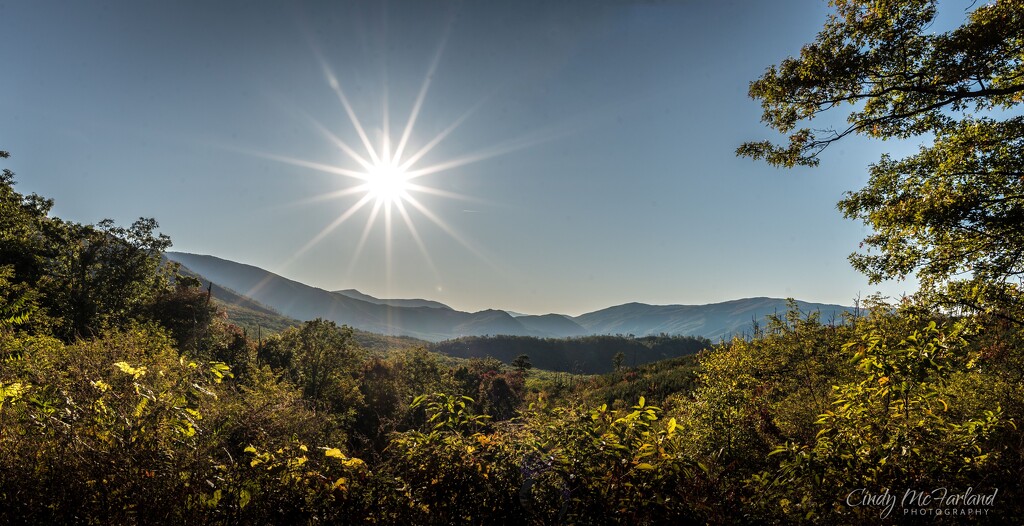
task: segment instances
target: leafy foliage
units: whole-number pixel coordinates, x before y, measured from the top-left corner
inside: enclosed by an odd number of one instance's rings
[[[608,404],[614,407],[624,407],[627,401],[636,400],[642,396],[652,403],[663,405],[675,395],[692,392],[697,386],[699,363],[699,355],[689,355],[681,357],[649,363],[635,368],[621,369],[598,377],[590,378],[587,382],[583,397],[591,403],[598,404]]]
[[[835,9],[815,41],[750,85],[750,96],[762,100],[764,123],[788,135],[788,144],[778,146],[766,141],[743,144],[737,153],[783,166],[816,165],[823,149],[850,134],[879,138],[935,137],[917,153],[899,160],[886,155],[872,167],[867,187],[849,194],[838,204],[846,217],[862,220],[875,231],[863,241],[869,253],[851,255],[852,264],[875,281],[917,273],[925,291],[937,295],[944,304],[984,311],[990,309],[1022,322],[1019,279],[1024,273],[1021,254],[1024,213],[1024,180],[1019,151],[1024,143],[1024,122],[1017,112],[1024,100],[1024,8],[1019,0],[1000,0],[970,9],[963,24],[945,33],[931,31],[939,9],[935,0],[889,1],[845,0],[833,2]],[[846,129],[820,131],[796,126],[850,104]]]
[[[789,442],[777,446],[770,454],[782,456],[778,469],[751,478],[758,491],[777,496],[783,512],[796,517],[849,521],[848,515],[866,521],[877,518],[877,511],[842,505],[840,497],[860,488],[901,488],[966,487],[990,477],[999,460],[1000,444],[994,439],[999,428],[1016,428],[1014,421],[1007,418],[999,404],[986,408],[961,399],[964,394],[954,382],[971,376],[978,364],[964,337],[968,328],[962,323],[938,323],[909,314],[902,319],[879,318],[871,320],[859,338],[844,345],[856,367],[856,376],[846,383],[834,386],[829,406],[815,422],[819,430],[808,445]]]
[[[661,408],[647,405],[642,396],[632,408],[611,411],[607,405],[588,411],[575,408],[558,409],[540,417],[542,421],[549,418],[547,425],[538,429],[540,450],[534,453],[527,483],[534,502],[530,506],[542,515],[544,523],[571,523],[660,524],[667,521],[694,520],[702,506],[699,500],[705,498],[703,468],[684,454],[683,441],[675,418],[664,419]]]
[[[955,114],[1012,107],[1024,101],[1024,68],[1020,55],[1024,45],[1024,15],[1018,0],[1002,0],[974,8],[963,25],[943,34],[929,30],[937,15],[936,0],[910,0],[881,2],[861,0],[837,0],[831,3],[835,9],[814,42],[801,48],[799,57],[785,59],[779,66],[773,66],[750,86],[750,96],[762,100],[764,122],[783,133],[790,133],[788,146],[776,146],[768,142],[747,143],[738,150],[742,154],[786,166],[818,164],[818,154],[832,143],[854,133],[878,138],[915,136],[957,125]],[[855,108],[848,116],[849,127],[839,130],[816,131],[809,128],[796,129],[797,124],[847,103]]]

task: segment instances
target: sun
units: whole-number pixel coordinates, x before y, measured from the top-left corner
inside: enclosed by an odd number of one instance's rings
[[[322,55],[314,47],[314,52],[330,89],[336,96],[356,133],[363,148],[350,146],[317,119],[304,112],[298,113],[355,165],[329,164],[261,152],[246,152],[276,161],[340,176],[353,182],[335,191],[323,193],[303,202],[359,196],[353,203],[347,204],[337,217],[325,226],[283,263],[282,268],[296,260],[336,229],[363,211],[369,210],[365,225],[352,253],[350,267],[359,257],[377,219],[382,217],[387,268],[391,263],[392,226],[400,219],[435,275],[440,275],[414,221],[414,214],[424,218],[454,239],[476,256],[494,266],[486,256],[474,247],[428,207],[422,196],[429,196],[479,202],[479,199],[423,184],[422,177],[440,173],[527,147],[543,139],[526,137],[424,166],[420,162],[484,104],[486,96],[470,107],[431,139],[413,149],[413,131],[440,60],[447,38],[445,34],[431,62],[402,131],[392,139],[386,85],[378,143],[371,140],[373,129],[364,128],[340,82]]]
[[[371,166],[366,173],[366,181],[363,185],[368,196],[380,203],[387,205],[400,202],[407,197],[410,189],[410,175],[398,164],[384,161]]]

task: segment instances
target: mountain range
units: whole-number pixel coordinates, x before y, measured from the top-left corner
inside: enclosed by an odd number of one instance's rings
[[[466,336],[502,335],[559,338],[593,335],[626,334],[641,336],[665,334],[703,337],[718,339],[750,331],[755,320],[762,324],[766,315],[786,312],[787,300],[775,298],[748,298],[704,305],[651,305],[640,303],[627,303],[576,316],[557,314],[533,315],[513,315],[503,310],[491,309],[475,312],[463,312],[439,302],[423,299],[379,299],[352,289],[329,291],[294,281],[257,267],[212,256],[168,251],[165,255],[212,284],[215,297],[230,304],[242,303],[250,309],[263,308],[299,320],[324,318],[359,329],[383,334],[409,336],[430,341],[438,341]],[[802,312],[818,311],[823,320],[838,319],[852,307],[796,301]]]

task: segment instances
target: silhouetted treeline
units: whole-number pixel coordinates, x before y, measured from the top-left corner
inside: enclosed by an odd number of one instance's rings
[[[520,355],[527,355],[534,366],[541,369],[588,374],[600,374],[614,371],[615,355],[622,353],[622,366],[632,367],[660,360],[693,354],[711,347],[711,341],[702,337],[662,335],[642,337],[617,336],[603,335],[561,339],[498,335],[500,336],[466,337],[444,341],[431,345],[430,350],[455,357],[468,358],[493,357],[509,365]]]

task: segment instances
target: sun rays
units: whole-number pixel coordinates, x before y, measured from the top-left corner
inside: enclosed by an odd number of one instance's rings
[[[456,136],[459,128],[481,110],[492,94],[485,94],[447,123],[430,122],[437,132],[425,138],[417,135],[417,126],[429,105],[429,93],[440,66],[451,28],[449,24],[427,66],[425,74],[414,96],[406,100],[412,104],[403,125],[392,127],[389,95],[399,90],[388,90],[386,70],[382,75],[383,85],[378,92],[382,102],[376,111],[366,112],[365,94],[354,99],[346,90],[344,83],[312,39],[309,44],[329,92],[340,106],[339,121],[326,121],[324,116],[331,112],[317,112],[317,117],[288,103],[295,115],[339,153],[336,159],[328,162],[265,152],[244,151],[248,154],[337,177],[342,187],[319,193],[294,204],[302,206],[329,201],[342,203],[338,215],[320,227],[278,267],[279,272],[299,260],[315,247],[337,237],[335,232],[351,223],[355,223],[343,244],[350,247],[340,268],[347,268],[344,280],[349,282],[367,246],[383,248],[383,266],[389,283],[392,278],[394,243],[411,242],[440,287],[442,280],[431,251],[433,230],[443,233],[497,273],[504,274],[503,268],[444,220],[443,207],[438,209],[438,200],[460,200],[493,205],[491,201],[463,194],[444,187],[444,177],[447,172],[551,140],[564,134],[556,129],[540,132],[454,155],[439,155],[441,145]],[[380,244],[370,243],[371,239],[379,239]],[[402,230],[404,235],[396,237],[397,230]],[[371,115],[380,116],[378,122]]]
[[[358,143],[347,143],[325,123],[302,111],[298,112],[310,126],[341,153],[349,163],[330,164],[286,156],[263,153],[256,154],[268,159],[341,177],[348,182],[344,188],[314,196],[306,201],[345,200],[344,208],[334,220],[325,225],[287,259],[281,266],[285,267],[296,261],[342,226],[358,217],[366,217],[348,262],[348,275],[352,273],[377,224],[383,223],[384,261],[390,275],[394,227],[403,225],[427,265],[439,280],[438,272],[425,240],[415,222],[424,219],[455,240],[470,252],[490,264],[479,249],[472,246],[424,202],[414,195],[478,201],[471,197],[413,180],[499,155],[500,151],[481,152],[458,158],[443,159],[435,164],[421,165],[423,160],[482,106],[483,100],[466,110],[438,133],[415,148],[415,130],[443,54],[448,34],[447,30],[431,60],[397,141],[391,136],[390,115],[387,85],[381,91],[383,96],[382,121],[375,126],[381,132],[379,140],[375,142],[356,110],[341,81],[317,47],[311,45],[327,86],[333,93],[357,138]]]

